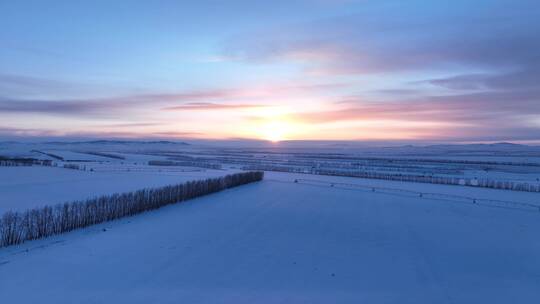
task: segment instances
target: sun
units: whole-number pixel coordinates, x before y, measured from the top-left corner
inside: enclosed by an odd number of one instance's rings
[[[276,143],[282,141],[295,139],[297,138],[306,132],[304,125],[294,119],[294,115],[291,114],[291,110],[286,107],[268,107],[270,108],[259,109],[259,108],[251,110],[249,114],[253,117],[253,122],[241,126],[241,133],[248,138],[255,138]]]
[[[285,140],[287,136],[290,132],[291,126],[287,122],[281,121],[271,121],[262,126],[261,134],[263,139],[273,142],[277,142]]]

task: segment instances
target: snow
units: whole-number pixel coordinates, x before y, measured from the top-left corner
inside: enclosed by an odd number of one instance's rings
[[[102,156],[89,154],[82,152],[78,152],[63,150],[46,150],[48,151],[43,151],[43,152],[52,154],[63,158],[64,160],[69,161],[111,161],[111,158]]]
[[[144,188],[148,188],[180,183],[190,180],[226,175],[226,171],[210,170],[196,170],[172,171],[167,168],[150,168],[146,166],[139,166],[136,172],[132,166],[132,171],[109,170],[104,172],[98,171],[93,172],[52,167],[45,167],[33,166],[31,167],[0,167],[0,215],[9,210],[24,210],[35,207],[94,197],[99,195],[133,191]]]
[[[291,173],[266,172],[266,180],[143,214],[0,250],[0,301],[5,303],[328,303],[540,303],[540,240],[537,235],[540,228],[540,194],[507,190]],[[84,142],[80,143],[0,143],[0,155],[50,158],[31,150],[45,151],[81,162],[54,161],[59,167],[0,167],[0,215],[8,210],[21,210],[119,192],[124,192],[228,174],[244,166],[243,161],[257,160],[289,166],[300,160],[328,162],[324,153],[334,152],[349,156],[425,159],[448,159],[514,161],[538,161],[540,152],[538,147],[500,145],[409,147],[365,149],[271,147],[239,148],[176,144],[125,142]],[[410,169],[392,166],[396,173],[414,173],[419,170],[438,174],[434,167],[460,169],[456,176],[536,182],[540,169],[534,166],[490,166],[488,172],[466,164],[435,164],[421,161]],[[195,156],[202,161],[223,163],[224,170],[168,166],[147,166],[149,160],[163,160],[173,156]],[[484,201],[500,200],[533,205],[528,209],[500,208],[470,203],[471,198]],[[125,160],[80,153],[90,151],[123,155]],[[64,163],[81,164],[87,171],[60,168]],[[366,164],[377,170],[387,170],[374,160]]]
[[[427,193],[435,193],[445,195],[453,195],[469,197],[479,199],[496,200],[500,200],[524,203],[538,204],[540,207],[540,197],[539,193],[501,190],[487,188],[469,187],[463,186],[434,184],[394,181],[348,177],[304,174],[295,173],[265,172],[265,180],[271,180],[292,182],[296,179],[304,179],[314,181],[319,181],[339,183],[344,183],[369,187],[378,187],[390,189],[397,189],[404,190]]]
[[[540,239],[540,213],[478,206],[295,183],[290,175],[269,174],[266,181],[229,190],[133,217],[17,246],[0,249],[0,293],[4,303],[344,303],[538,303],[540,299]],[[453,186],[446,189],[488,190]]]

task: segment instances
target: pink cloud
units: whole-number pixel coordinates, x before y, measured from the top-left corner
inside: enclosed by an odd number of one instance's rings
[[[235,110],[244,109],[257,108],[266,107],[266,105],[250,104],[227,104],[205,103],[189,103],[182,105],[164,108],[164,110],[173,111],[181,110],[194,111],[217,110]]]

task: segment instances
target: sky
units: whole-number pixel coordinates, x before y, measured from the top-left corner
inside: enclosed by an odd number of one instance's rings
[[[60,137],[204,139],[324,140],[439,142],[484,142],[505,141],[531,143],[540,143],[540,0],[454,0],[407,0],[171,1],[16,1],[0,0],[0,139]]]

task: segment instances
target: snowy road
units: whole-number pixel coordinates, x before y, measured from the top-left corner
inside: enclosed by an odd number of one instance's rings
[[[396,196],[274,181],[265,181],[260,183],[241,187],[142,215],[15,247],[0,249],[0,293],[4,303],[307,303],[537,303],[540,299],[540,214],[529,212],[430,201],[416,198],[400,198]]]

